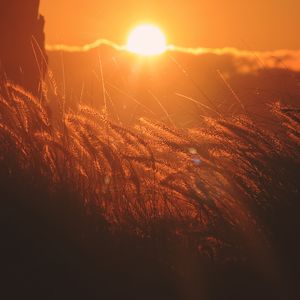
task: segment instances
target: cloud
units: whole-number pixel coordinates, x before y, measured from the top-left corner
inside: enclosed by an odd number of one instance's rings
[[[49,51],[55,51],[74,52],[87,52],[97,48],[104,45],[109,46],[117,50],[121,51],[125,50],[125,46],[121,46],[113,42],[106,39],[99,39],[92,43],[79,46],[68,45],[62,44],[50,45],[46,45],[46,50]]]
[[[228,55],[232,56],[237,60],[240,67],[240,71],[247,72],[255,71],[260,68],[284,68],[289,69],[295,71],[300,71],[300,50],[290,50],[286,49],[270,51],[257,51],[241,50],[234,48],[200,48],[190,48],[171,45],[168,48],[169,51],[184,53],[194,55],[199,55],[212,54],[220,56]]]
[[[236,65],[239,71],[243,73],[251,72],[263,68],[276,68],[287,69],[295,71],[300,71],[300,50],[292,50],[286,49],[270,51],[257,51],[241,50],[234,48],[204,48],[202,47],[192,48],[172,45],[168,45],[167,51],[172,52],[181,53],[200,56],[208,54],[220,56],[232,56],[236,61]],[[92,43],[80,46],[76,46],[60,44],[54,45],[47,45],[47,50],[50,51],[79,52],[87,52],[97,48],[103,45],[109,46],[119,51],[126,51],[126,45],[119,45],[106,39],[99,39]]]

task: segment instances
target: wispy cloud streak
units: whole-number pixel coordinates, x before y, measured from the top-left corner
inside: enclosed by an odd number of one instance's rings
[[[47,51],[55,51],[74,52],[87,52],[97,48],[104,45],[109,46],[117,50],[121,51],[126,50],[126,46],[121,46],[109,40],[105,39],[99,39],[92,43],[87,44],[79,46],[68,45],[62,44],[49,45],[49,43],[46,47]]]
[[[257,62],[259,58],[263,67],[269,68],[273,68],[277,67],[291,69],[291,70],[300,71],[300,50],[293,50],[285,49],[270,51],[259,51],[241,50],[234,48],[204,48],[200,47],[196,48],[190,48],[171,45],[167,47],[169,51],[176,52],[184,53],[194,55],[200,55],[211,54],[221,56],[228,55],[232,56],[237,59],[242,59],[244,63],[247,62],[247,67],[251,69],[251,63],[252,65],[252,71],[257,68]],[[246,67],[244,71],[247,71]]]
[[[292,50],[286,49],[271,51],[259,51],[241,50],[234,48],[209,48],[197,47],[195,48],[170,45],[166,48],[168,52],[174,52],[200,56],[206,54],[219,55],[217,56],[230,55],[237,59],[243,60],[244,67],[242,71],[252,71],[257,69],[257,60],[260,59],[264,67],[269,68],[273,68],[277,67],[291,69],[291,70],[300,71],[300,50]],[[79,46],[66,45],[62,44],[52,45],[47,45],[47,50],[50,51],[79,52],[87,52],[104,45],[111,47],[119,51],[127,51],[126,45],[119,45],[106,39],[99,39],[92,43]],[[247,63],[245,65],[245,59]]]

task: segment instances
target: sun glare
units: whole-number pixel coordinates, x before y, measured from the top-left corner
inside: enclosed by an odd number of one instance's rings
[[[144,24],[146,25],[141,25],[135,28],[129,35],[127,45],[126,47],[128,51],[144,56],[152,56],[161,54],[165,52],[167,48],[167,43],[166,38],[163,32],[156,26],[150,25]]]

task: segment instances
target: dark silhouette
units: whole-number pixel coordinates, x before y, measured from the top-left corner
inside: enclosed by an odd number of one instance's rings
[[[9,80],[22,86],[38,97],[42,93],[41,84],[47,67],[47,59],[45,49],[44,26],[44,18],[38,13],[40,0],[1,0],[0,5],[0,81],[4,81]]]

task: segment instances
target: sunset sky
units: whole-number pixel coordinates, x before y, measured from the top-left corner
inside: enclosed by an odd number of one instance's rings
[[[130,0],[126,1],[114,0],[107,1],[95,0],[41,0],[41,12],[46,18],[46,24],[47,43],[52,44],[58,43],[73,44],[80,44],[89,43],[97,39],[104,38],[120,44],[124,44],[129,31],[137,24],[147,22],[156,24],[166,33],[169,43],[189,47],[235,47],[241,49],[269,50],[282,49],[300,49],[300,39],[296,34],[300,27],[299,13],[300,9],[300,1],[290,0],[254,0],[250,1],[230,0],[223,1],[217,0],[188,0],[184,1],[162,0]]]

